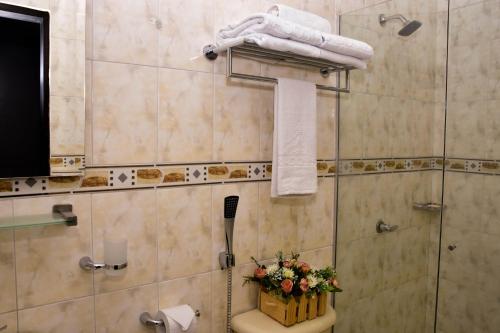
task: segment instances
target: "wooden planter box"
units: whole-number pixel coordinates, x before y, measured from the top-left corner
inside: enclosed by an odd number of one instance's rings
[[[259,305],[260,311],[266,314],[272,318],[279,322],[286,327],[294,325],[297,321],[297,304],[294,298],[292,296],[288,303],[285,303],[278,299],[261,290],[260,293],[260,300]]]
[[[326,310],[327,298],[327,294],[323,293],[317,296],[315,295],[309,298],[304,295],[294,298],[293,296],[288,303],[286,303],[262,290],[260,291],[259,306],[260,311],[266,314],[280,323],[285,326],[288,327],[306,320],[312,320],[319,316],[325,315]]]

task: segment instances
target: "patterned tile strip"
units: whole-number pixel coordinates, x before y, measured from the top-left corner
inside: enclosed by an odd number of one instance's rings
[[[236,182],[249,182],[267,180],[271,179],[272,167],[269,161],[255,162],[217,163],[152,166],[91,167],[84,170],[84,176],[64,174],[48,177],[6,179],[0,180],[0,197],[67,192],[78,192],[162,187],[198,184],[206,184]],[[341,160],[338,168],[334,160],[322,160],[317,163],[318,177],[331,177],[337,174],[341,176],[383,173],[406,172],[412,172],[430,170],[442,170],[443,160],[438,157],[425,157],[427,158],[371,159]],[[495,161],[460,159],[447,159],[444,164],[447,171],[490,174],[500,174],[500,161]],[[80,159],[79,163],[84,166],[84,160]]]
[[[85,162],[85,157],[82,155],[66,155],[64,156],[52,156],[50,159],[50,164],[51,174],[55,176],[66,176],[75,175],[81,176],[84,174]]]

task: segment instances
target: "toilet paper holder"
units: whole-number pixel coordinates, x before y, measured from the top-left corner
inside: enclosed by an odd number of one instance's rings
[[[165,323],[161,320],[157,320],[153,318],[149,312],[143,312],[140,316],[140,322],[144,325],[150,327],[158,327],[165,326]],[[195,310],[195,316],[200,318],[201,314],[199,310]]]

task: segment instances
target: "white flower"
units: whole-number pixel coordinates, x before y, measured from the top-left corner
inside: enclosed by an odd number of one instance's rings
[[[295,275],[293,271],[294,270],[292,270],[288,268],[283,268],[283,275],[284,277],[289,279],[293,279]]]
[[[273,265],[269,265],[266,270],[267,270],[267,274],[269,275],[273,275],[275,273],[279,270],[279,266],[276,264],[271,264]]]
[[[311,275],[308,275],[307,278],[308,284],[310,288],[315,288],[317,286],[318,282],[317,278]]]

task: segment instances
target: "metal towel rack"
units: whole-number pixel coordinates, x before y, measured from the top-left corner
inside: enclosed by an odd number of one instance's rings
[[[227,69],[226,76],[231,78],[236,78],[267,82],[277,83],[277,79],[268,76],[254,75],[234,72],[233,67],[233,56],[237,56],[251,59],[276,61],[294,65],[310,67],[319,69],[321,76],[326,78],[332,73],[345,73],[345,83],[344,87],[316,84],[317,88],[321,90],[326,90],[346,93],[350,93],[350,78],[349,71],[355,68],[349,65],[345,65],[322,59],[298,55],[292,53],[262,48],[255,44],[246,42],[238,46],[230,47],[226,50],[227,55],[226,62]],[[218,58],[217,47],[213,45],[208,45],[203,48],[203,53],[208,59],[213,60]]]

